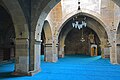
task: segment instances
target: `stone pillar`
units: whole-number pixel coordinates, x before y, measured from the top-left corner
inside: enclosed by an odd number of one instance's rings
[[[110,58],[110,47],[105,47],[104,50],[104,58]]]
[[[41,42],[39,41],[35,41],[34,37],[33,35],[35,34],[31,33],[31,38],[30,36],[31,40],[27,38],[16,38],[15,43],[15,50],[16,48],[15,53],[15,61],[16,59],[15,63],[16,61],[15,66],[15,73],[14,71],[13,75],[21,75],[19,76],[24,75],[28,75],[30,76],[35,74],[39,72],[40,70],[40,52]]]
[[[59,58],[63,58],[64,56],[64,50],[65,44],[64,43],[66,35],[65,37],[64,35],[64,37],[60,39],[59,48],[60,46],[59,51]]]
[[[58,60],[58,44],[54,44],[53,49],[54,47],[53,52],[53,62],[57,62]]]
[[[35,56],[34,58],[35,54],[35,39],[34,30],[33,32],[29,32],[31,33],[30,38],[30,71],[34,71],[34,64]]]
[[[101,46],[100,44],[101,50],[101,57],[104,58],[104,53],[105,43],[105,39],[103,38],[101,38]]]
[[[40,57],[41,55],[40,54],[41,50],[40,52],[41,48],[41,41],[35,41],[35,45],[34,56],[34,70],[30,72],[32,72],[32,74],[38,73],[41,69],[40,66],[40,60],[41,62]]]
[[[116,30],[112,29],[114,30],[111,30],[110,36],[111,34],[110,39],[111,40],[110,43],[111,44],[110,51],[110,60],[112,64],[117,64],[117,56],[116,52],[117,54],[116,49]]]
[[[31,32],[31,36],[30,39],[31,37],[30,44],[30,75],[33,75],[39,72],[40,72],[40,54],[41,50],[40,52],[41,48],[41,43],[38,39],[38,41],[36,41],[34,35],[35,37],[34,32]]]
[[[109,42],[108,39],[100,39],[102,40],[101,44],[101,48],[102,54],[101,53],[102,58],[110,58],[110,47],[111,47]]]
[[[52,47],[52,43],[46,43],[45,46],[44,57],[46,62],[53,62],[53,56],[52,49],[53,51]]]
[[[59,54],[59,58],[63,58],[64,56],[64,46],[60,46]]]
[[[16,53],[15,56],[15,72],[12,74],[17,75],[29,75],[29,39],[27,38],[16,38],[15,43],[15,50],[16,48],[15,53]]]
[[[110,59],[111,63],[116,64],[117,64],[116,58],[115,53],[116,55],[116,49],[115,51],[116,47],[115,42],[114,42],[110,45],[112,45],[110,48]]]
[[[45,45],[45,49],[44,54],[46,63],[47,62],[56,62],[58,59],[58,54],[57,56],[58,50],[58,45],[55,45],[51,43],[46,43]]]

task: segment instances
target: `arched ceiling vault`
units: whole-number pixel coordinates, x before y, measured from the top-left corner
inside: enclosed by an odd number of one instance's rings
[[[106,39],[108,39],[107,29],[109,31],[108,27],[103,23],[102,19],[100,17],[95,17],[96,16],[96,14],[94,14],[92,15],[92,14],[89,14],[85,12],[82,12],[82,16],[87,16],[87,22],[89,25],[92,25],[92,27],[90,26],[92,30],[92,29],[97,32],[96,33],[98,34],[99,38],[101,37]],[[63,27],[68,21],[71,20],[73,17],[76,16],[76,15],[81,14],[81,13],[77,12],[76,13],[72,13],[72,14],[68,15],[68,17],[66,17],[62,20],[62,22],[60,23],[60,25],[58,25],[59,28],[58,28],[58,33],[56,35],[58,35],[58,37],[61,31],[61,32]],[[98,15],[97,15],[98,16]],[[94,27],[95,26],[95,27]],[[94,28],[93,28],[94,27]]]
[[[87,21],[86,21],[87,23],[87,27],[91,28],[94,32],[95,31],[98,36],[100,40],[101,42],[104,37],[104,39],[108,39],[108,37],[104,29],[101,24],[98,23],[100,22],[98,22],[93,19],[89,17],[87,17]],[[68,33],[73,29],[71,22],[72,24],[72,20],[71,20],[69,21],[65,24],[61,31],[59,35],[59,39],[63,41],[61,42],[63,42]],[[65,26],[66,25],[67,23],[67,26]]]

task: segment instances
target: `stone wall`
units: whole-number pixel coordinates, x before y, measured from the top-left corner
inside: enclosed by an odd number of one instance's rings
[[[89,36],[91,33],[94,34],[95,39],[93,40],[95,40],[95,44],[99,46],[96,47],[100,48],[98,47],[101,45],[99,45],[100,41],[96,33],[91,29],[87,27],[88,28],[85,28],[83,29],[84,33],[83,31],[83,36],[85,40],[85,42],[81,42],[80,39],[81,41],[82,31],[83,30],[73,29],[68,33],[68,34],[65,40],[65,44],[64,51],[65,49],[65,54],[79,54],[90,55],[90,49],[91,45],[90,41]],[[99,50],[99,49],[96,51],[98,51],[97,53],[102,54],[98,52],[100,51]]]
[[[57,27],[55,26],[57,25],[61,22],[62,18],[62,13],[61,2],[59,2],[50,12],[47,17],[46,20],[48,20],[49,23],[52,29],[52,33],[54,33],[55,32]]]

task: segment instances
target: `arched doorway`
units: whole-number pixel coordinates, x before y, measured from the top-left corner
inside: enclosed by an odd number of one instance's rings
[[[8,60],[6,61],[13,60],[15,59],[15,41],[14,43],[15,37],[15,31],[11,16],[10,15],[1,5],[0,8],[0,61],[4,61]]]
[[[25,17],[22,9],[18,1],[17,0],[11,1],[5,0],[1,0],[0,2],[2,6],[3,7],[4,7],[10,16],[12,18],[8,18],[13,22],[14,28],[14,32],[10,32],[10,34],[14,34],[14,38],[10,38],[11,40],[9,41],[13,40],[14,41],[10,44],[15,44],[15,67],[14,65],[15,70],[13,70],[17,76],[17,72],[18,74],[21,73],[28,73],[29,71],[29,63],[30,65],[29,58],[29,51],[28,47],[29,49],[29,45],[28,42],[29,44],[29,39],[28,24]],[[19,66],[23,66],[25,68],[23,68]],[[24,62],[23,64],[23,60],[24,58]],[[8,22],[6,21],[5,21],[6,23]],[[6,17],[5,19],[7,19]]]
[[[105,48],[108,48],[107,45],[108,36],[106,30],[104,28],[97,20],[93,19],[94,18],[88,15],[90,14],[86,15],[86,18],[87,16],[87,22],[86,20],[87,24],[87,28],[84,30],[87,31],[83,33],[85,33],[85,35],[90,35],[91,33],[94,34],[95,38],[94,41],[95,39],[95,44],[96,44],[98,49],[97,50],[98,55],[100,55],[101,53],[102,57],[105,57],[105,53],[103,54]],[[77,48],[80,48],[80,45],[79,43],[80,43],[80,36],[81,30],[77,30],[72,28],[72,20],[71,16],[67,21],[64,21],[66,22],[62,24],[62,29],[59,31],[61,31],[59,35],[59,52],[60,56],[62,54],[63,56],[66,46],[67,43],[71,43],[74,41],[70,42],[66,40],[66,37],[69,33],[69,36],[70,34],[69,39],[75,34],[73,33],[77,33],[75,35],[79,37],[79,39],[78,39],[74,42],[79,42],[77,43],[79,44],[75,43],[78,45],[79,45],[79,47]],[[90,52],[90,50],[86,50],[88,51],[85,53],[89,54],[87,52]],[[87,45],[86,43],[86,46],[89,46],[89,41]],[[85,16],[85,15],[81,15],[81,17],[84,16]],[[81,48],[82,46],[84,44],[81,44]],[[77,51],[78,50],[74,50],[72,51]],[[74,40],[74,36],[72,39]],[[89,36],[85,37],[87,38]],[[74,44],[72,44],[72,45],[76,45]],[[65,43],[66,41],[66,45]],[[70,50],[72,50],[71,48]],[[77,52],[73,52],[75,53]],[[71,31],[73,32],[70,32]],[[77,35],[78,34],[80,35]],[[110,53],[109,54],[110,56]]]
[[[44,55],[42,55],[44,58],[44,60],[50,62],[48,61],[52,61],[52,54],[53,56],[52,49],[53,51],[52,43],[53,45],[52,40],[52,31],[49,23],[46,19],[44,22],[42,34],[41,33],[42,38],[41,36],[42,40],[41,49],[43,53],[40,53]]]

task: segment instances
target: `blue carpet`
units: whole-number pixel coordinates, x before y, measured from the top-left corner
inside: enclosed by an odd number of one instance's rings
[[[11,73],[14,69],[14,64],[12,63],[8,64],[0,65],[0,80],[120,80],[120,65],[114,65],[110,64],[110,63],[109,59],[103,59],[99,56],[95,57],[84,56],[76,55],[77,56],[73,55],[75,56],[65,56],[65,58],[60,58],[58,62],[54,63],[45,62],[42,60],[41,66],[42,70],[43,71],[31,77],[29,76],[19,77],[11,76]]]

